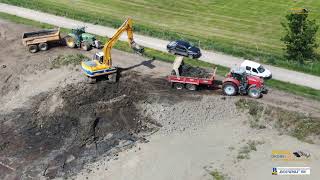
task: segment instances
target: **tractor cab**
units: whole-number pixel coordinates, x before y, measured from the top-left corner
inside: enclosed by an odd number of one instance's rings
[[[81,28],[72,29],[72,33],[79,36],[80,35],[84,33],[85,33],[85,27],[79,27]]]
[[[238,81],[239,83],[239,91],[241,92],[245,92],[248,85],[247,78],[247,74],[245,69],[240,67],[235,67],[237,68],[233,68],[230,72],[230,77]]]
[[[245,69],[240,67],[236,67],[238,68],[233,68],[230,72],[229,76],[238,80],[239,82],[247,80],[246,79],[247,75]]]

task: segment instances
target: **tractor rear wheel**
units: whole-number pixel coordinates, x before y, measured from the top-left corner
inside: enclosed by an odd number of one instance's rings
[[[228,96],[235,96],[238,92],[238,88],[234,83],[230,82],[225,82],[227,83],[224,83],[222,87],[223,91],[224,94]]]
[[[45,51],[49,49],[47,48],[49,48],[47,43],[40,43],[38,46],[41,51]]]
[[[87,42],[83,42],[82,44],[81,42],[81,47],[84,51],[88,51],[91,50],[91,45]]]
[[[251,87],[250,89],[249,87],[248,94],[249,96],[256,99],[260,98],[262,95],[260,90],[255,87]]]
[[[174,86],[174,88],[178,90],[182,90],[184,88],[184,84],[180,83],[175,83]]]
[[[191,91],[195,91],[197,89],[197,85],[193,84],[186,84],[186,89],[187,89]]]
[[[29,52],[34,53],[36,53],[38,50],[38,46],[36,45],[29,45]]]
[[[66,36],[65,39],[66,45],[70,48],[75,48],[76,47],[76,43],[74,38],[70,36]]]

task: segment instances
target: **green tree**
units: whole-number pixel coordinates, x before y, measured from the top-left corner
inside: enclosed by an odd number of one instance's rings
[[[285,43],[286,47],[286,57],[288,60],[292,60],[297,62],[303,65],[307,60],[311,61],[315,61],[315,49],[319,46],[316,41],[316,35],[319,28],[315,20],[309,20],[308,17],[309,14],[307,10],[304,9],[298,13],[294,12],[286,16],[287,24],[282,22],[282,26],[286,29],[286,34],[281,40]]]

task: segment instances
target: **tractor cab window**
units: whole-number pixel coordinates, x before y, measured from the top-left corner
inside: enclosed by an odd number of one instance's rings
[[[258,69],[259,72],[262,73],[266,70],[265,69],[263,66],[259,66]]]
[[[249,70],[250,72],[251,68],[252,67],[247,66],[246,65],[246,70]]]
[[[232,73],[231,76],[239,81],[241,81],[243,77],[244,76],[238,73]]]
[[[257,69],[253,68],[252,67],[252,71],[255,73],[258,73]]]

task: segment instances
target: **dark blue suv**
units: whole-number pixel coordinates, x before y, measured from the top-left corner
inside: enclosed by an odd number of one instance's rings
[[[200,58],[201,57],[201,53],[199,48],[191,45],[191,44],[185,41],[179,40],[175,41],[173,41],[168,44],[167,47],[168,52],[172,54],[179,55],[187,57],[194,59],[196,58]]]

